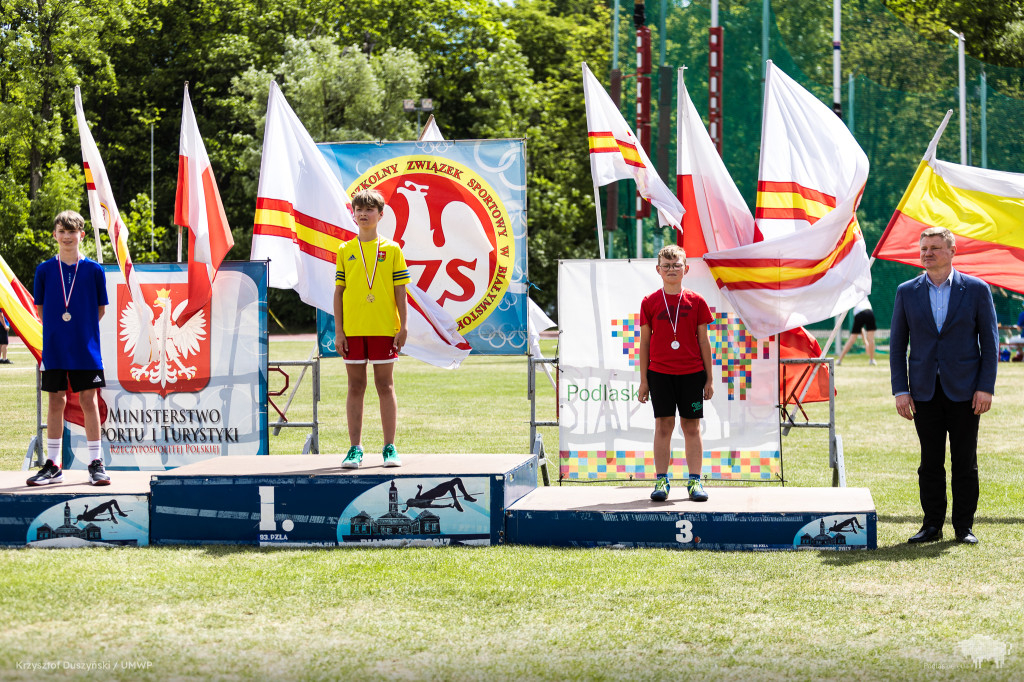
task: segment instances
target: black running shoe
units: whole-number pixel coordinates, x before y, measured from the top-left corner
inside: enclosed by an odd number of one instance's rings
[[[95,486],[103,486],[110,485],[110,478],[107,474],[103,462],[98,459],[92,461],[88,468],[90,483]]]
[[[62,469],[54,464],[53,462],[48,460],[44,466],[33,476],[27,479],[27,486],[40,486],[59,483],[63,482]]]

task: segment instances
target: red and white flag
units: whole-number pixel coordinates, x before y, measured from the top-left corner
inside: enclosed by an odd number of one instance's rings
[[[683,221],[683,238],[681,242],[688,256],[699,257],[706,252],[732,248],[761,240],[752,215],[717,151],[686,89],[683,76],[684,69],[678,71],[677,172],[677,191],[686,210]]]
[[[269,287],[295,290],[304,302],[333,316],[337,249],[341,243],[356,237],[359,231],[352,217],[350,201],[341,183],[284,97],[276,82],[270,88],[251,254],[251,260],[270,260]],[[455,320],[423,292],[410,283],[406,286],[409,294],[408,337],[403,353],[438,367],[455,369],[470,352],[470,346],[458,332]]]
[[[184,92],[180,133],[178,177],[175,207],[175,224],[189,229],[188,255],[188,305],[174,322],[180,327],[208,303],[212,296],[212,285],[219,267],[234,243],[206,149],[199,131],[186,84]]]

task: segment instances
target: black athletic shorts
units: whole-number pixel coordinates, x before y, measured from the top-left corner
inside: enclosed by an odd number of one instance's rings
[[[677,410],[681,419],[703,419],[703,390],[707,377],[704,371],[683,375],[671,375],[648,370],[647,375],[651,402],[653,406],[655,418],[675,417]]]
[[[7,329],[0,322],[0,345],[8,345],[9,341],[9,337]]]
[[[853,325],[852,334],[861,334],[863,330],[872,331],[876,331],[877,328],[874,314],[872,310],[865,310],[856,314],[854,318]]]
[[[55,393],[68,390],[69,384],[71,392],[78,393],[87,390],[105,387],[105,379],[103,370],[94,370],[42,370],[41,375],[41,389],[46,392]]]

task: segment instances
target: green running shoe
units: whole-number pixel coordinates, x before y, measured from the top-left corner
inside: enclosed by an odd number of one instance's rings
[[[657,478],[655,487],[650,496],[651,500],[660,502],[667,500],[671,487],[668,478]]]
[[[355,469],[360,467],[363,457],[363,451],[361,447],[357,445],[353,445],[349,450],[346,457],[340,466],[343,468]]]
[[[393,444],[386,444],[383,450],[383,457],[384,467],[401,467],[401,461]]]
[[[687,482],[688,491],[690,500],[698,502],[708,501],[708,495],[704,489],[700,480],[698,479],[689,479]]]

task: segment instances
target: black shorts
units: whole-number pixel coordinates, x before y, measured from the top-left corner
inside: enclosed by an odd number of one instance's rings
[[[103,370],[94,370],[42,370],[41,375],[41,389],[46,392],[55,393],[68,390],[69,384],[71,392],[78,393],[87,390],[105,387],[105,379]]]
[[[0,323],[0,345],[8,345],[9,341],[9,337],[7,329]]]
[[[683,375],[671,375],[648,370],[647,375],[651,401],[655,418],[675,417],[677,410],[681,419],[703,419],[703,390],[707,377],[706,372],[702,370],[695,373]]]
[[[861,334],[863,330],[870,331],[876,331],[877,328],[874,314],[872,310],[865,310],[856,314],[854,318],[853,325],[852,334]]]

